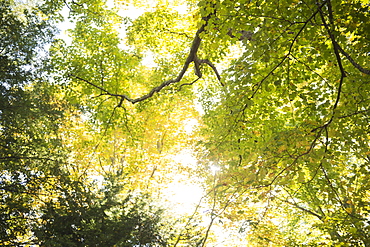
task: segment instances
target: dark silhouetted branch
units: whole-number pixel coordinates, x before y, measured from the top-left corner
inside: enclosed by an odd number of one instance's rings
[[[94,87],[99,89],[107,95],[115,97],[122,98],[121,99],[118,105],[120,108],[125,100],[130,102],[133,104],[144,101],[152,97],[156,93],[160,92],[164,88],[172,84],[180,82],[184,76],[189,67],[192,62],[194,62],[195,69],[195,73],[198,77],[198,79],[202,77],[202,74],[199,67],[200,63],[205,63],[209,65],[213,70],[216,74],[217,77],[220,81],[220,77],[214,65],[210,61],[206,60],[198,60],[197,53],[199,49],[201,42],[200,34],[205,31],[205,28],[208,24],[209,19],[216,13],[214,12],[207,16],[203,18],[204,23],[197,31],[194,38],[191,46],[190,51],[183,65],[181,70],[176,78],[168,80],[164,82],[158,86],[153,88],[146,94],[140,97],[136,98],[130,98],[129,96],[122,94],[118,94],[112,93],[100,86],[90,81],[79,76],[73,74],[69,74],[69,76],[85,82]]]

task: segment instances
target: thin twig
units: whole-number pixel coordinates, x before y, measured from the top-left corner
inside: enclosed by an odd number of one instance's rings
[[[370,75],[370,70],[366,69],[362,67],[357,63],[354,60],[349,54],[345,52],[337,42],[335,42],[335,45],[340,52],[351,62],[351,64],[361,72],[365,74]]]
[[[322,216],[317,213],[303,207],[297,204],[294,200],[295,198],[288,192],[290,191],[284,190],[288,193],[289,197],[295,202],[291,202],[287,199],[284,200],[279,198],[280,197],[275,197],[279,200],[295,207],[305,212],[317,217],[317,218],[321,220],[324,217]]]
[[[267,78],[271,76],[276,69],[280,67],[289,56],[292,53],[293,47],[297,40],[299,36],[305,28],[308,23],[321,11],[321,8],[329,1],[324,1],[312,15],[305,21],[303,25],[297,33],[293,39],[289,47],[288,52],[281,60],[278,64],[274,66],[266,76],[259,82],[258,81],[257,87],[249,98],[250,99],[252,99],[255,95],[259,89],[262,85],[262,84]]]
[[[193,81],[189,83],[184,83],[180,85],[178,91],[181,91],[182,87],[186,86],[190,86],[197,82],[200,78],[199,77]]]
[[[366,109],[364,110],[355,112],[347,115],[337,117],[339,118],[337,119],[340,119],[350,117],[356,115],[365,113],[370,111],[370,109]]]

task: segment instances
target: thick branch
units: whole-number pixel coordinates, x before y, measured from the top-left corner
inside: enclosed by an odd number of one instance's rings
[[[339,68],[341,74],[337,92],[337,96],[333,106],[333,112],[332,116],[328,122],[323,126],[325,128],[333,121],[335,113],[335,111],[338,105],[340,100],[343,82],[346,75],[345,71],[343,67],[342,60],[339,53],[338,46],[333,33],[331,31],[328,24],[327,24],[323,13],[321,9],[322,8],[319,8],[320,16],[331,40],[336,58]],[[333,20],[332,9],[330,0],[327,0],[329,13],[329,19],[332,24]]]
[[[346,77],[346,73],[345,72],[342,64],[341,59],[338,48],[338,46],[333,33],[331,31],[328,24],[326,23],[323,12],[322,12],[321,8],[319,9],[321,18],[326,29],[328,33],[330,38],[333,45],[334,51],[342,77]],[[333,16],[331,4],[330,0],[327,0],[328,3],[329,17],[330,22],[333,23]]]
[[[90,81],[75,75],[71,74],[69,76],[85,82],[94,87],[99,89],[107,95],[115,97],[121,98],[120,102],[119,102],[118,106],[122,106],[123,101],[126,100],[134,104],[145,100],[152,97],[156,93],[160,92],[164,88],[170,85],[181,81],[184,75],[188,69],[190,64],[194,61],[195,67],[195,72],[198,77],[198,79],[202,77],[199,67],[199,63],[205,63],[209,65],[213,69],[217,77],[220,81],[220,77],[216,69],[212,63],[207,60],[199,60],[197,57],[197,53],[201,43],[200,33],[204,32],[205,28],[208,24],[208,21],[214,13],[213,13],[206,17],[202,19],[206,22],[197,30],[191,46],[190,51],[182,68],[176,78],[168,80],[164,82],[158,86],[153,88],[150,92],[140,97],[136,98],[130,98],[129,96],[122,94],[115,94],[110,92],[102,87],[95,84]]]

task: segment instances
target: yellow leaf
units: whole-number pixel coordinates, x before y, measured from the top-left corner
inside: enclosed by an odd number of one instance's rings
[[[278,153],[282,153],[282,152],[286,151],[286,147],[284,146],[280,146],[278,150],[277,151]]]

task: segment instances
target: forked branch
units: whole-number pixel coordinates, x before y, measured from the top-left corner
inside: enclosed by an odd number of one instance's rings
[[[181,70],[176,78],[168,80],[162,83],[158,86],[153,88],[146,94],[140,97],[136,98],[131,98],[124,94],[118,94],[112,93],[100,86],[94,83],[79,76],[73,74],[69,74],[69,76],[85,82],[94,87],[99,89],[107,95],[114,97],[117,97],[121,99],[118,105],[119,108],[125,100],[130,102],[133,104],[144,101],[149,98],[150,98],[156,93],[160,92],[164,88],[172,84],[180,82],[183,78],[191,63],[194,62],[195,70],[195,74],[199,77],[195,80],[202,78],[202,73],[201,73],[199,65],[203,63],[207,64],[212,68],[216,75],[219,81],[221,79],[219,74],[216,68],[209,60],[205,59],[201,60],[197,57],[197,53],[199,49],[201,42],[200,33],[204,32],[209,20],[215,13],[214,12],[203,18],[204,23],[197,31],[194,38],[190,48],[190,51],[183,65]]]

